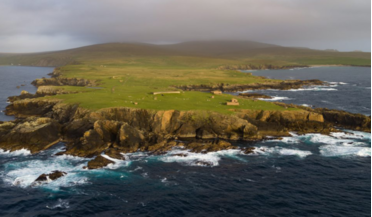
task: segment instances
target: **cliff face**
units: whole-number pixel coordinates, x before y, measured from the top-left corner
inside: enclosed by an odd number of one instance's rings
[[[193,90],[198,91],[205,91],[220,90],[226,92],[233,92],[249,90],[268,89],[281,89],[279,90],[297,89],[305,86],[318,85],[324,85],[325,83],[319,80],[285,80],[287,81],[279,82],[267,82],[263,83],[241,84],[224,84],[224,83],[213,85],[192,85],[174,86],[177,88],[187,91]]]
[[[233,140],[252,140],[263,139],[268,136],[289,136],[289,131],[296,131],[300,133],[316,132],[321,133],[328,133],[335,130],[330,123],[326,122],[321,114],[302,110],[298,111],[240,111],[235,115],[225,115],[212,112],[167,110],[169,111],[158,111],[130,108],[108,108],[92,112],[81,108],[76,105],[65,104],[59,100],[54,100],[42,98],[18,100],[7,107],[6,114],[13,114],[19,117],[44,117],[54,123],[53,128],[57,132],[48,142],[54,139],[60,138],[67,143],[67,149],[65,153],[86,157],[92,157],[106,150],[113,149],[123,152],[133,152],[139,150],[154,150],[154,147],[172,147],[167,142],[179,139],[197,139],[208,140],[212,139]],[[38,125],[32,124],[35,120],[21,119],[11,125],[0,126],[3,133],[1,137],[8,141],[16,132],[22,135],[23,131],[15,130],[17,126],[29,125],[36,129]],[[9,150],[16,148],[29,148],[29,144],[8,143],[9,145],[0,144],[0,147]],[[43,150],[40,148],[33,151]],[[159,146],[162,142],[165,145]]]
[[[297,108],[305,110],[310,112],[315,113],[322,115],[325,121],[335,126],[348,129],[367,132],[371,132],[371,117],[360,114],[354,114],[349,112],[332,109],[323,108],[319,108],[313,109],[308,107],[300,106],[292,104],[286,104],[278,102],[276,102],[276,104],[284,107],[293,108]]]
[[[96,86],[95,81],[85,79],[73,78],[62,78],[58,77],[56,78],[45,78],[37,79],[32,82],[33,85],[38,87],[41,86],[61,86],[65,85],[74,86]]]

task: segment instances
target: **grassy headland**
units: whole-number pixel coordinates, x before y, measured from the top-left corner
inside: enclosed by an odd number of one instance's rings
[[[239,99],[240,105],[236,107],[229,107],[224,104],[233,97],[227,94],[217,95],[211,99],[211,93],[192,91],[187,91],[180,94],[158,95],[154,96],[151,92],[175,90],[174,85],[188,85],[243,84],[281,81],[264,79],[234,70],[223,70],[218,68],[224,67],[238,68],[242,66],[247,66],[261,68],[267,66],[281,67],[311,65],[345,65],[370,66],[370,53],[358,52],[334,52],[314,50],[302,48],[292,48],[253,42],[224,42],[194,42],[171,45],[130,44],[116,43],[96,45],[62,51],[40,53],[34,54],[5,54],[0,56],[0,64],[4,65],[15,64],[41,66],[59,66],[60,77],[73,78],[81,78],[98,81],[100,89],[71,86],[64,86],[60,88],[80,93],[57,95],[52,97],[63,99],[68,103],[78,103],[82,107],[94,110],[109,107],[130,107],[159,110],[208,110],[223,113],[231,113],[230,109],[273,110],[283,110],[284,108],[268,102],[245,99]]]

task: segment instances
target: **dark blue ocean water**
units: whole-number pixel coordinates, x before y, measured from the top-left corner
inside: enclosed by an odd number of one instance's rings
[[[288,70],[271,70],[249,71],[253,74],[263,76],[274,79],[299,79],[303,80],[308,79],[318,79],[329,82],[326,86],[311,87],[285,91],[277,90],[267,90],[253,91],[273,96],[275,101],[281,101],[287,103],[291,103],[316,107],[321,107],[344,110],[354,113],[361,113],[367,115],[371,115],[371,68],[367,67],[314,67],[312,68],[300,68]]]
[[[371,206],[371,166],[370,162],[371,148],[370,134],[350,131],[329,136],[315,134],[297,135],[279,140],[250,143],[240,142],[235,145],[258,147],[254,155],[244,155],[238,149],[205,154],[196,154],[188,153],[188,157],[177,157],[170,154],[186,151],[174,150],[166,156],[148,156],[146,152],[126,155],[128,161],[120,161],[104,169],[89,171],[81,169],[89,159],[67,156],[51,156],[63,148],[63,143],[36,155],[31,155],[25,150],[12,153],[0,152],[0,216],[215,216],[370,216]],[[57,169],[67,172],[66,176],[42,186],[32,187],[31,183],[42,173],[49,172]],[[306,95],[311,97],[306,103],[315,104],[311,99],[312,94],[322,93],[322,99],[332,102],[329,93],[338,93],[342,91],[324,91],[308,90]],[[195,160],[203,160],[212,163],[214,167],[203,167],[195,165]],[[324,68],[323,75],[331,68]],[[366,80],[371,76],[365,71]],[[343,87],[341,84],[332,88]],[[284,96],[279,91],[278,96]],[[346,90],[343,95],[348,95]]]
[[[2,90],[0,92],[0,121],[4,121],[13,120],[15,117],[7,116],[2,112],[8,104],[7,99],[9,96],[20,95],[21,91],[25,90],[31,93],[36,93],[37,88],[32,85],[31,86],[31,82],[37,78],[48,77],[47,73],[52,73],[54,68],[50,67],[34,67],[12,66],[0,66],[0,86]]]

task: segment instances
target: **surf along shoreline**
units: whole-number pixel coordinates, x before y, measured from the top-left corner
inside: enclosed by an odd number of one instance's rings
[[[115,162],[105,157],[121,160],[126,160],[122,153],[131,153],[143,150],[151,155],[163,155],[176,148],[197,153],[205,153],[233,149],[238,149],[245,154],[255,153],[255,147],[237,147],[232,144],[236,141],[256,141],[268,139],[278,139],[291,136],[290,132],[295,132],[299,134],[316,133],[328,135],[333,132],[340,132],[339,128],[368,132],[371,132],[370,125],[371,118],[364,115],[323,108],[312,109],[307,107],[281,103],[274,103],[285,109],[276,111],[266,110],[229,109],[234,114],[223,114],[212,111],[200,111],[158,110],[123,107],[104,108],[93,111],[82,107],[77,104],[66,103],[61,99],[51,98],[47,96],[75,93],[58,88],[58,86],[68,86],[94,87],[99,85],[99,81],[77,78],[62,78],[60,71],[56,68],[50,78],[36,79],[32,84],[38,87],[36,94],[22,92],[20,96],[9,97],[10,105],[8,105],[5,112],[16,117],[15,121],[0,122],[0,149],[11,152],[26,149],[35,154],[47,149],[60,142],[64,142],[67,149],[55,155],[70,155],[82,157],[95,158],[87,163],[86,169],[96,169],[104,167]],[[312,80],[304,81],[296,80],[277,83],[261,83],[229,85],[224,84],[210,85],[188,85],[175,87],[184,91],[210,91],[217,90],[232,92],[256,89],[294,89],[306,86],[325,84],[318,80]],[[61,176],[50,174],[40,174],[45,176],[62,177],[64,172],[55,172]],[[213,166],[208,162],[197,162],[204,166]]]

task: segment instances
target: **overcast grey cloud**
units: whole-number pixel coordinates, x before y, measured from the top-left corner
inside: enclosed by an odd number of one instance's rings
[[[371,0],[365,0],[134,0],[65,0],[61,1],[53,0],[1,0],[0,5],[0,52],[31,52],[64,49],[97,43],[116,42],[132,42],[169,43],[198,40],[251,40],[288,46],[297,46],[321,49],[357,50],[370,51],[371,45]]]

